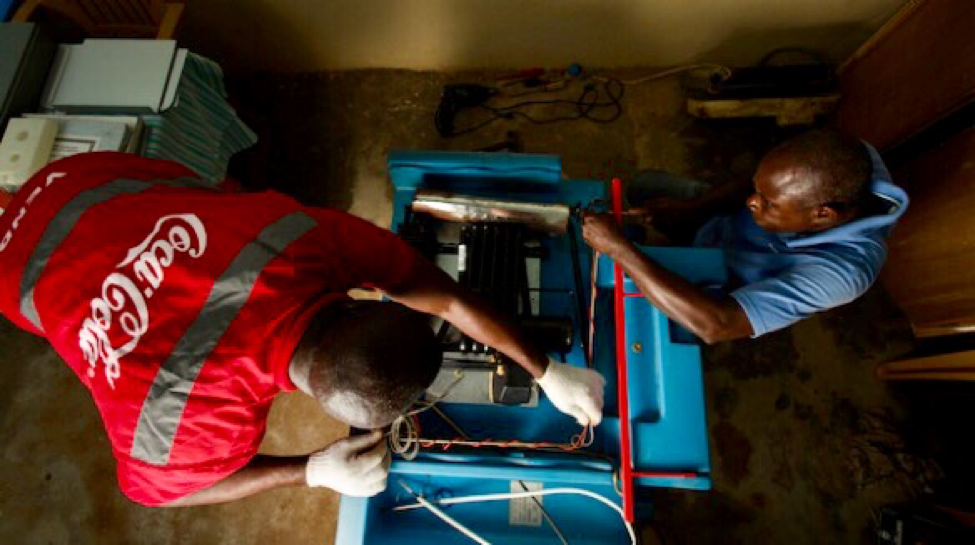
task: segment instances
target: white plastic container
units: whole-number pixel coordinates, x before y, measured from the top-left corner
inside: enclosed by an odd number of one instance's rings
[[[33,118],[31,119],[17,118],[10,120],[0,145],[0,188],[12,193],[17,191],[29,178],[48,163],[54,140],[58,131],[58,125],[54,120]]]

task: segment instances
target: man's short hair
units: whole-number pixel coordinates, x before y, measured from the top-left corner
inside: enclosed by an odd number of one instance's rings
[[[405,411],[434,380],[442,362],[441,347],[430,325],[428,317],[391,302],[357,302],[339,316],[311,333],[317,335],[318,353],[309,376],[309,384],[315,396],[327,412],[353,426],[370,429],[383,427]]]
[[[790,139],[773,149],[771,153],[783,155],[800,164],[812,174],[807,190],[802,191],[808,195],[809,205],[827,205],[836,208],[848,208],[862,203],[869,194],[873,168],[870,155],[866,147],[858,138],[836,129],[827,128],[812,130]]]

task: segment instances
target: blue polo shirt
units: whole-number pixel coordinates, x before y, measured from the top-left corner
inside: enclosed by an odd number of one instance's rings
[[[876,279],[887,256],[886,239],[895,223],[908,207],[908,197],[903,190],[892,184],[890,175],[877,152],[868,145],[873,165],[871,192],[887,205],[884,213],[859,219],[822,232],[810,234],[787,234],[767,232],[755,223],[747,208],[731,215],[714,218],[700,229],[695,240],[695,246],[723,248],[734,283],[730,294],[743,308],[753,329],[753,337],[784,328],[811,315],[852,301],[864,293]]]

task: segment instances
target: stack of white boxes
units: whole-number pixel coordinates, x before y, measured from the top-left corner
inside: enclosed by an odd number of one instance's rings
[[[187,56],[187,50],[177,48],[176,42],[161,40],[112,40],[90,39],[81,44],[59,46],[40,101],[44,114],[28,114],[23,118],[11,119],[0,143],[0,190],[13,194],[34,174],[49,162],[78,153],[94,151],[122,151],[138,153],[143,122],[137,115],[161,113],[178,102],[177,88]]]

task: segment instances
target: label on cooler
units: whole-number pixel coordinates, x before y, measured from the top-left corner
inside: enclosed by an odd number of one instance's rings
[[[541,526],[543,521],[542,508],[544,497],[528,497],[524,498],[518,498],[509,500],[509,526],[524,526],[537,527]],[[521,493],[526,491],[538,491],[543,489],[543,483],[538,482],[518,481],[510,481],[510,492],[515,493]]]

